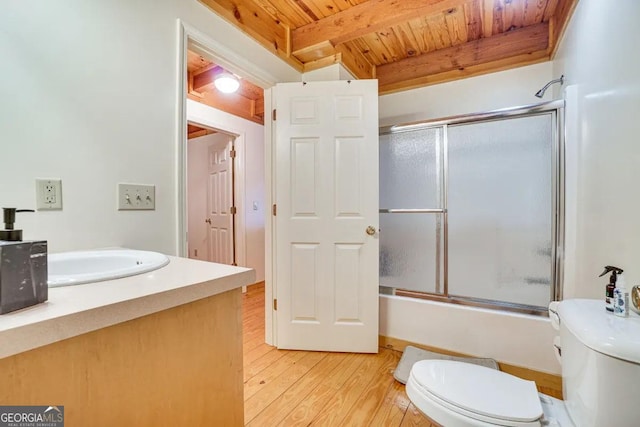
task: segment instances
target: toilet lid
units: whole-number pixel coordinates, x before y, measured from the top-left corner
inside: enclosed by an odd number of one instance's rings
[[[411,375],[418,386],[427,392],[432,394],[453,406],[481,416],[501,420],[517,422],[532,422],[540,419],[543,415],[543,411],[534,381],[527,381],[494,369],[468,363],[446,360],[424,360],[415,363],[412,368]]]

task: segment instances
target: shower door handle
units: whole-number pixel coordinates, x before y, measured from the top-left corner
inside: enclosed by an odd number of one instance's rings
[[[376,232],[376,230],[374,226],[368,226],[365,231],[367,235],[373,236]]]

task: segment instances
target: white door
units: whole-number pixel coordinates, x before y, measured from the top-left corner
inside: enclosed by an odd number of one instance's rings
[[[210,146],[208,152],[208,166],[209,176],[207,188],[208,198],[207,204],[208,210],[206,221],[208,226],[209,261],[225,264],[230,264],[234,263],[233,254],[234,249],[233,244],[233,216],[232,209],[233,203],[232,192],[233,178],[232,180],[233,169],[232,146],[233,142],[230,137],[229,140]]]
[[[276,120],[275,124],[275,197],[277,209],[275,220],[275,287],[277,302],[277,347],[287,349],[374,353],[378,351],[378,306],[379,302],[378,235],[378,108],[377,81],[372,80],[278,84],[275,89]]]

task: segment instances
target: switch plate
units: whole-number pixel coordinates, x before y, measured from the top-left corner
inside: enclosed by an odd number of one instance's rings
[[[38,210],[62,210],[62,192],[61,179],[36,179],[36,206]]]
[[[120,183],[118,185],[118,210],[155,210],[155,185],[132,184]]]

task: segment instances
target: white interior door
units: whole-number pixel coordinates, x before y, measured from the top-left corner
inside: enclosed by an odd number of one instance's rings
[[[278,84],[274,90],[277,115],[275,123],[275,197],[277,208],[275,220],[275,287],[277,302],[277,344],[278,348],[373,353],[378,352],[378,306],[379,302],[378,239],[378,109],[377,81],[372,80]]]
[[[232,166],[233,158],[231,157],[233,140],[229,139],[220,143],[210,146],[208,152],[208,168],[209,176],[207,188],[208,199],[207,203],[208,213],[206,220],[208,227],[209,261],[225,264],[233,264],[233,218],[232,208],[233,204],[232,191]]]

